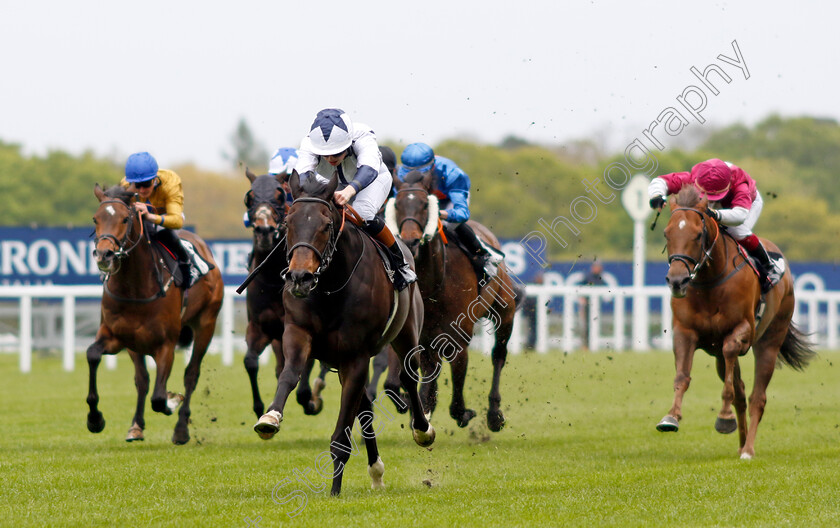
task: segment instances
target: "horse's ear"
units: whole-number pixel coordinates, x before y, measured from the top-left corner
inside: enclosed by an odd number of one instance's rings
[[[289,183],[293,199],[297,199],[300,195],[301,190],[300,187],[300,177],[297,171],[294,169],[289,179]]]
[[[322,192],[322,198],[329,201],[332,197],[336,190],[338,186],[338,177],[337,172],[332,175],[329,182],[326,186]]]
[[[425,189],[429,192],[431,192],[434,184],[434,174],[433,170],[429,170],[426,174],[421,181],[421,183]]]
[[[398,178],[396,173],[392,173],[392,184],[394,188],[398,190],[403,186],[406,184]]]
[[[283,174],[279,173],[275,175],[275,179],[281,184],[282,184],[286,183],[289,179],[289,174],[287,173]]]
[[[708,196],[705,194],[703,194],[697,207],[700,210],[706,210],[708,206]]]
[[[96,183],[94,189],[94,193],[99,202],[102,202],[105,197],[105,193],[98,183]]]
[[[676,195],[671,195],[668,200],[668,204],[671,211],[672,210],[677,207],[677,200]]]
[[[245,174],[248,179],[252,184],[256,178],[256,176],[246,165]]]

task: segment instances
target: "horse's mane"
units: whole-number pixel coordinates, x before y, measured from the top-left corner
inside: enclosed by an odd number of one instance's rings
[[[108,188],[104,191],[106,197],[113,199],[121,200],[128,203],[135,193],[131,192],[120,185],[115,185]]]
[[[682,186],[676,197],[676,202],[678,206],[685,207],[694,207],[701,201],[702,197],[694,185],[690,184]]]

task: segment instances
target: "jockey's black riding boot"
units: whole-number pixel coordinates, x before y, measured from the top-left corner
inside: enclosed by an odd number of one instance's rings
[[[167,248],[174,253],[178,261],[178,265],[182,278],[182,284],[183,288],[188,288],[190,281],[190,264],[189,257],[179,238],[174,230],[163,228],[158,232],[157,237]]]
[[[395,238],[381,217],[374,217],[374,219],[365,222],[363,229],[388,248],[389,258],[394,274],[393,279],[393,283],[396,290],[401,291],[405,289],[410,283],[415,282],[417,278],[415,273],[410,267]]]
[[[761,286],[762,294],[766,294],[772,287],[772,284],[769,275],[773,269],[773,265],[770,259],[769,255],[760,240],[756,248],[752,250],[748,250],[749,255],[754,258],[758,265],[759,279]]]
[[[491,276],[493,275],[487,264],[490,258],[488,251],[483,247],[478,239],[477,235],[471,227],[465,221],[457,224],[454,230],[469,252],[471,260],[476,271],[479,276],[485,273]]]

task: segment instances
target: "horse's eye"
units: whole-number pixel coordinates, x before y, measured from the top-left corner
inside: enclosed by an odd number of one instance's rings
[[[127,224],[127,223],[129,219],[129,217],[124,217],[122,221],[122,223]]]
[[[427,210],[428,208],[428,202],[427,202],[423,204],[423,210]]]
[[[699,241],[701,239],[702,233],[698,233],[696,237],[695,236],[695,240]]]
[[[98,224],[98,221],[96,217],[93,217],[93,222],[94,224]]]

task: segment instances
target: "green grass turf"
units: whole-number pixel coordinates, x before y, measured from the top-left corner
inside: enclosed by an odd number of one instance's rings
[[[176,447],[169,442],[176,419],[147,411],[146,442],[129,444],[123,440],[131,420],[135,396],[132,371],[127,355],[121,355],[117,371],[100,370],[101,409],[108,423],[97,436],[86,431],[87,367],[79,354],[75,373],[62,372],[59,358],[35,357],[31,374],[19,374],[16,355],[0,355],[0,526],[250,526],[299,526],[661,526],[840,526],[840,352],[823,352],[804,373],[778,369],[770,386],[767,411],[759,431],[755,460],[743,461],[737,457],[738,435],[721,435],[712,430],[721,390],[711,358],[698,352],[679,433],[658,433],[654,427],[671,405],[673,364],[671,353],[597,353],[511,356],[503,375],[502,393],[507,425],[501,433],[490,433],[484,422],[491,369],[488,357],[472,353],[466,402],[480,414],[467,429],[459,429],[449,417],[450,386],[448,368],[441,380],[441,403],[433,419],[438,437],[431,451],[414,445],[405,415],[377,422],[380,451],[386,466],[384,491],[371,491],[363,452],[348,462],[340,499],[313,492],[298,483],[283,487],[279,497],[299,488],[308,502],[294,519],[287,516],[297,502],[280,505],[271,500],[275,484],[314,467],[317,456],[327,449],[337,413],[338,378],[329,376],[324,412],[307,418],[292,398],[279,434],[269,442],[256,437],[247,380],[240,356],[233,367],[221,367],[219,356],[208,356],[194,400],[190,444]],[[274,393],[273,361],[259,373],[265,399]],[[183,357],[179,352],[170,389],[182,388]],[[751,390],[752,356],[742,360]]]

